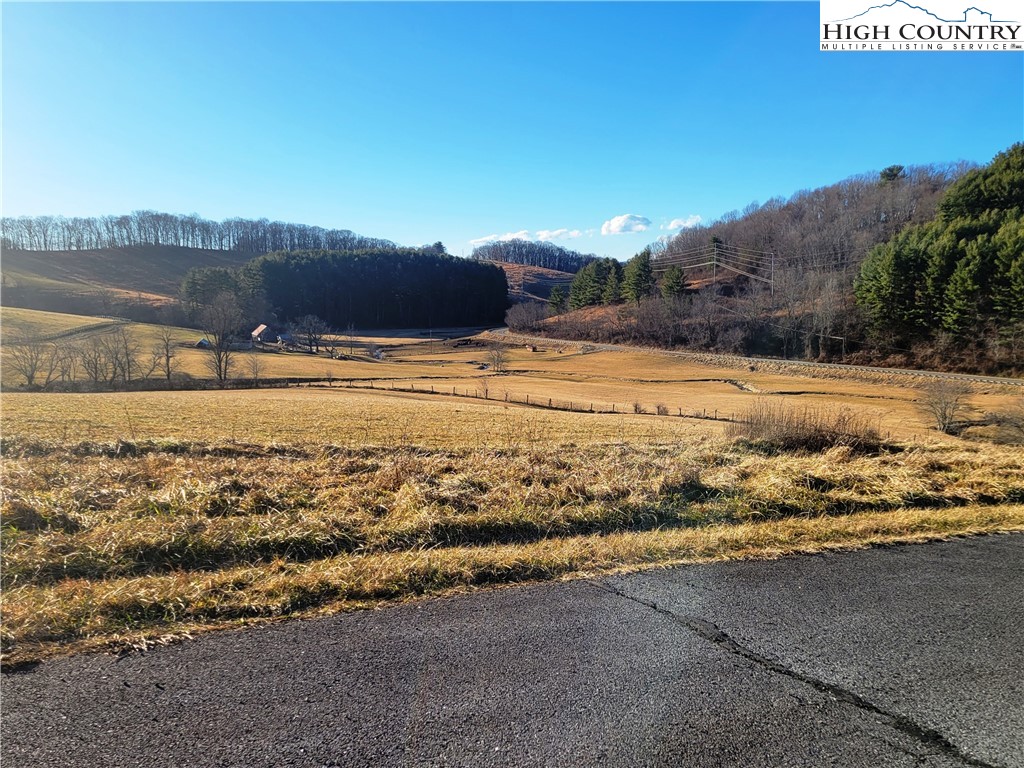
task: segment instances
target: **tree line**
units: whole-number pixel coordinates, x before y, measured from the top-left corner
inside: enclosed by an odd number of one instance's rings
[[[152,344],[147,350],[129,326],[121,325],[111,332],[90,336],[84,340],[67,340],[48,341],[26,336],[13,336],[5,346],[7,354],[4,362],[24,381],[28,389],[47,388],[54,384],[71,385],[79,381],[86,381],[94,387],[109,388],[130,387],[132,383],[155,377],[169,382],[179,374],[177,347],[171,327],[162,326]]]
[[[536,242],[518,239],[483,244],[475,248],[470,256],[472,260],[504,262],[545,268],[570,273],[574,273],[599,258],[593,254],[584,254],[547,242]]]
[[[92,217],[36,216],[0,217],[0,242],[4,249],[35,250],[75,250],[151,246],[175,246],[259,254],[277,251],[314,249],[343,250],[396,247],[391,241],[361,236],[350,231],[261,219],[230,218],[220,222],[202,218],[198,214],[179,215],[140,209],[129,214]]]
[[[500,267],[450,256],[439,243],[423,248],[392,247],[346,251],[316,250],[272,253],[259,256],[238,269],[202,268],[190,270],[182,285],[181,298],[188,310],[197,312],[225,293],[235,296],[248,319],[258,321],[272,318],[285,324],[310,314],[337,329],[353,325],[363,328],[468,326],[500,323],[507,306],[507,280]]]
[[[971,171],[949,188],[933,221],[906,228],[888,242],[873,249],[861,268],[856,283],[856,298],[866,316],[871,336],[881,342],[906,346],[921,342],[968,347],[984,344],[1012,360],[1024,357],[1024,144],[1017,144],[996,157],[989,166]]]

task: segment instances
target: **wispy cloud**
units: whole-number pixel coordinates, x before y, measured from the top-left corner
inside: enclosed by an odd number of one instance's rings
[[[691,228],[701,223],[703,217],[693,214],[685,218],[676,218],[667,224],[660,227],[663,230],[671,231]]]
[[[469,241],[471,245],[477,246],[500,241],[506,241],[516,239],[529,240],[533,239],[530,232],[526,230],[522,230],[517,232],[512,232],[501,235],[494,234],[475,239]]]
[[[540,230],[533,233],[527,230],[522,230],[515,232],[509,232],[501,235],[493,234],[468,241],[471,245],[477,246],[495,242],[506,241],[515,239],[531,241],[535,240],[540,241],[563,240],[573,239],[583,236],[583,231],[576,229],[560,228],[551,230]]]
[[[607,221],[601,226],[601,235],[612,235],[646,231],[651,226],[651,220],[645,217],[633,214],[624,214],[626,215],[617,216]]]
[[[553,230],[541,230],[536,232],[536,238],[541,241],[560,240],[574,239],[582,236],[583,233],[579,230],[571,230],[567,228],[562,228]]]

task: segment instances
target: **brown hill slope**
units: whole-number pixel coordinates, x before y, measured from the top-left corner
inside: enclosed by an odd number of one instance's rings
[[[574,274],[540,267],[502,262],[489,262],[501,268],[505,271],[509,287],[509,296],[514,301],[529,301],[533,300],[546,301],[555,285],[560,285],[567,291],[572,282]]]
[[[94,250],[68,251],[5,251],[2,267],[5,288],[34,288],[51,292],[66,292],[70,294],[92,293],[98,291],[138,294],[155,299],[176,297],[181,283],[190,268],[205,266],[237,267],[249,260],[252,255],[237,252],[168,246],[141,246]]]

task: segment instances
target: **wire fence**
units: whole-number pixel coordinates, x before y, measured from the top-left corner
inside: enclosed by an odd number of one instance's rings
[[[422,394],[478,400],[490,403],[505,403],[541,409],[577,413],[609,415],[644,415],[726,422],[737,422],[736,413],[717,409],[685,409],[681,407],[672,408],[660,403],[650,404],[637,401],[623,404],[584,400],[567,400],[528,394],[511,393],[503,390],[497,392],[490,386],[460,387],[456,385],[401,383],[392,380],[368,380],[342,379],[329,382],[306,383],[307,387],[337,388]]]

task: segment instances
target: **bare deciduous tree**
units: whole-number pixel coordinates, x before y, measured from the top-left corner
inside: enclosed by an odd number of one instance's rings
[[[70,383],[76,379],[79,360],[79,355],[75,346],[69,342],[55,344],[54,353],[54,357],[58,374],[61,382]]]
[[[45,376],[45,372],[48,365],[48,358],[52,357],[52,350],[47,342],[25,335],[13,339],[5,345],[7,350],[6,363],[24,379],[27,387],[34,388],[41,375]]]
[[[85,340],[79,348],[78,355],[81,366],[87,377],[94,384],[107,381],[110,375],[110,365],[105,346],[101,337],[93,336]]]
[[[200,310],[199,319],[209,345],[210,354],[206,362],[207,367],[221,387],[227,382],[233,370],[234,354],[231,348],[231,341],[244,319],[242,311],[235,296],[227,291],[220,294],[209,304]]]
[[[356,330],[354,324],[350,322],[347,326],[345,332],[345,338],[349,347],[349,354],[351,357],[354,353],[354,346],[356,339]]]
[[[948,434],[954,433],[957,429],[961,418],[969,407],[966,401],[971,391],[970,385],[964,381],[952,379],[938,379],[923,388],[921,404],[924,409],[934,420],[937,429],[942,432]]]
[[[328,325],[321,319],[315,315],[306,315],[291,325],[291,329],[293,334],[305,344],[311,353],[318,354],[324,337],[329,331]]]
[[[502,345],[494,344],[488,348],[487,357],[491,370],[497,373],[501,373],[506,370],[507,362],[507,351]]]
[[[110,379],[112,383],[119,380],[126,384],[138,377],[140,348],[134,333],[127,327],[123,325],[111,333],[101,337],[101,342],[108,358],[111,370]]]
[[[550,313],[548,306],[540,302],[525,302],[515,304],[506,312],[505,319],[506,324],[511,330],[521,332],[530,332],[538,330]]]
[[[151,351],[153,371],[158,371],[169,382],[178,367],[177,353],[172,329],[162,325],[158,332],[157,340]]]
[[[259,388],[259,384],[263,368],[263,363],[261,353],[255,348],[249,351],[246,355],[246,363],[251,381],[255,389]]]

